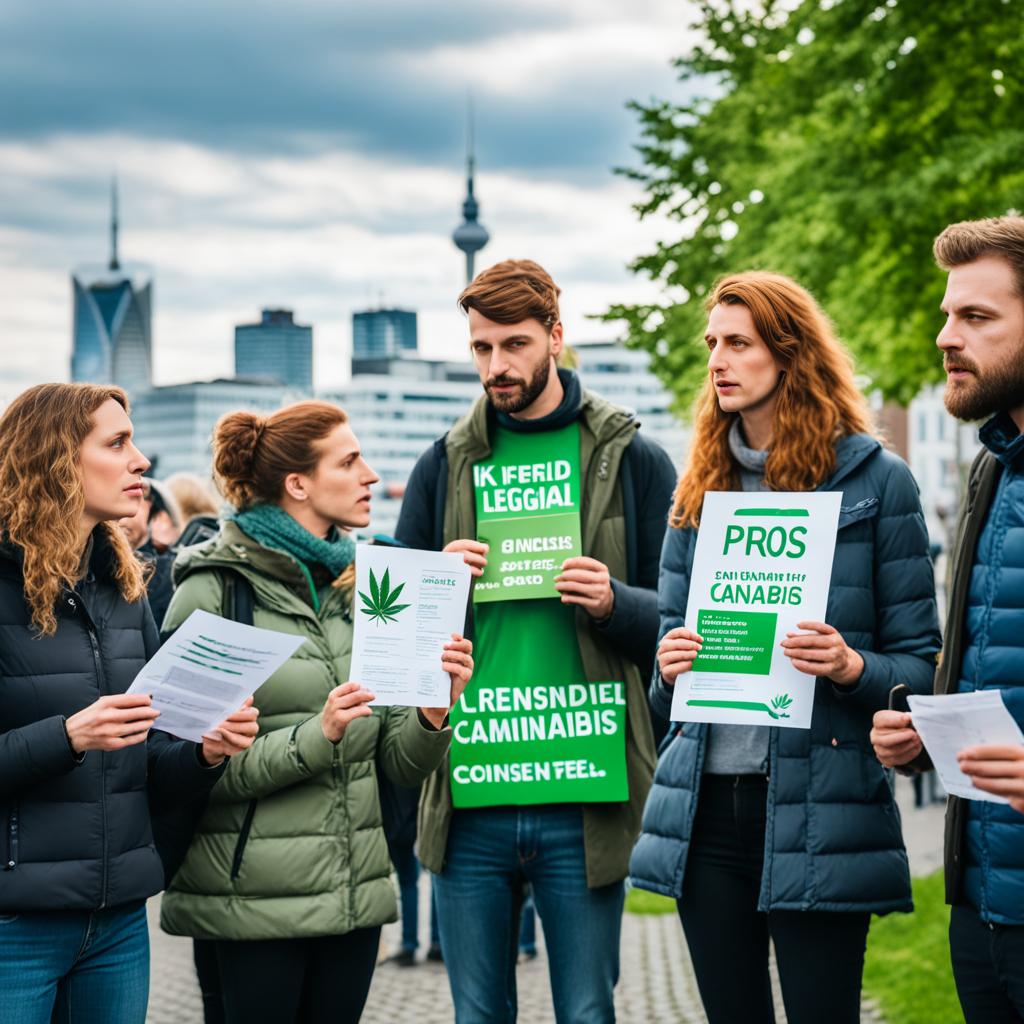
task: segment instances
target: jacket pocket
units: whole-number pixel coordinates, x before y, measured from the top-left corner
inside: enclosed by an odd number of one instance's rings
[[[838,523],[839,530],[858,522],[875,517],[878,513],[880,505],[878,497],[869,497],[851,506],[841,506]]]
[[[240,872],[245,850],[249,837],[258,800],[254,799],[249,802],[236,844],[231,867],[230,881],[236,880]]]
[[[16,867],[18,860],[19,820],[17,802],[12,807],[8,815],[5,831],[5,853],[2,866],[4,870],[12,870]]]

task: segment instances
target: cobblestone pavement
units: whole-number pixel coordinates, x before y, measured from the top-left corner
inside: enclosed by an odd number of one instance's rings
[[[705,1021],[677,916],[673,914],[640,916],[626,913],[623,921],[621,979],[615,993],[619,1024],[700,1024]],[[444,966],[423,961],[410,969],[382,963],[375,975],[363,1020],[365,1024],[452,1024],[453,1014]],[[158,901],[158,897],[149,902],[153,967],[148,1024],[202,1024],[201,1006],[191,961],[191,941],[165,935],[157,927]],[[927,874],[941,865],[942,804],[934,804],[919,810],[913,809],[910,782],[898,779],[898,791],[913,874]],[[538,921],[538,958],[518,967],[519,1024],[553,1024],[541,927]],[[396,949],[400,938],[397,924],[384,928],[382,957]],[[429,908],[425,875],[421,887],[421,929],[426,930]],[[867,1000],[862,1012],[862,1024],[881,1024],[882,1019]],[[777,1021],[785,1022],[776,980]]]

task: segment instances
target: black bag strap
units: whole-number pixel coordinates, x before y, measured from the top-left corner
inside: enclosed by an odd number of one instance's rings
[[[223,583],[222,611],[224,617],[241,624],[253,625],[255,596],[252,584],[246,576],[234,570],[220,568],[214,570],[222,575]]]
[[[184,860],[198,824],[207,807],[209,794],[205,793],[175,807],[152,814],[151,818],[155,844],[162,861],[165,875],[164,883],[165,889]],[[208,570],[220,574],[223,585],[221,610],[224,617],[246,625],[253,625],[255,595],[251,582],[240,572],[222,567],[212,568]],[[161,633],[161,642],[166,641],[174,632]]]

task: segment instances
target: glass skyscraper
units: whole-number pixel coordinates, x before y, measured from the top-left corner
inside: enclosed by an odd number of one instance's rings
[[[111,231],[111,257],[106,269],[77,269],[72,275],[73,299],[73,336],[71,370],[72,380],[99,383],[112,383],[124,388],[134,398],[152,387],[152,281],[149,273],[141,270],[128,271],[122,268],[118,255],[117,183],[112,188]]]
[[[291,309],[264,309],[259,324],[235,326],[235,373],[237,377],[270,382],[308,392],[313,388],[313,343],[311,326],[296,324]]]
[[[415,311],[396,309],[377,309],[353,313],[353,362],[373,361],[390,359],[403,355],[416,355],[418,342],[417,315]]]

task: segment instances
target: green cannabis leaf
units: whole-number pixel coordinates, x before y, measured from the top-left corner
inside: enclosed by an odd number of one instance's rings
[[[406,584],[400,583],[391,591],[390,584],[389,569],[386,569],[379,583],[372,569],[370,569],[370,596],[362,592],[358,592],[364,606],[361,611],[371,617],[371,622],[375,620],[382,624],[391,621],[396,621],[399,613],[408,608],[410,604],[395,604]]]
[[[772,707],[778,711],[782,711],[789,708],[793,703],[793,699],[787,694],[779,694],[774,697],[771,702]]]

